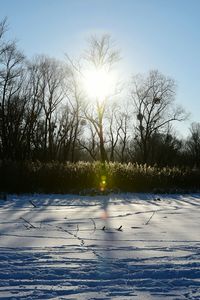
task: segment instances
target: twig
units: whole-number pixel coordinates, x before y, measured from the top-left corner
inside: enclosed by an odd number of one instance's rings
[[[90,219],[92,222],[94,226],[93,233],[96,231],[96,224],[93,218],[90,218]]]
[[[124,231],[122,229],[122,225],[116,230],[120,231]]]
[[[29,202],[31,203],[33,207],[37,208],[36,204],[31,200]]]
[[[150,221],[154,215],[156,211],[154,211],[148,220],[145,224],[146,225],[148,225]]]
[[[28,225],[24,224],[23,224],[26,229],[29,230],[30,228]]]
[[[79,227],[77,223],[77,230],[75,235],[77,238],[78,230],[79,232]]]
[[[36,228],[36,227],[24,218],[22,217],[19,218],[21,219],[31,226],[31,228]]]

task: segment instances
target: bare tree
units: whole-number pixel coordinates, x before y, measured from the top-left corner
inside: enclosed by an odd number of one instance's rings
[[[72,131],[70,143],[72,145],[70,146],[71,152],[71,160],[72,162],[77,160],[76,153],[77,152],[79,152],[79,148],[80,144],[79,141],[79,137],[82,132],[83,128],[85,124],[85,121],[83,117],[83,98],[84,100],[83,93],[81,87],[79,83],[79,76],[81,72],[78,63],[74,63],[68,56],[68,62],[66,70],[67,72],[66,84],[67,90],[67,94],[66,94],[68,102],[68,107],[70,107],[72,117],[71,120],[71,131]]]
[[[96,160],[99,158],[98,155],[99,149],[99,145],[97,141],[97,134],[93,127],[91,123],[89,123],[87,127],[87,132],[85,136],[81,138],[78,139],[79,145],[80,145],[80,149],[86,151],[87,154],[89,154],[89,159]]]
[[[103,67],[109,73],[116,63],[120,58],[118,49],[116,50],[112,40],[109,35],[104,35],[100,37],[100,38],[96,36],[92,36],[89,40],[89,45],[88,49],[85,53],[84,57],[88,65],[92,65],[97,70]],[[91,103],[87,105],[92,107],[92,109],[85,109],[85,115],[86,119],[91,123],[98,137],[99,142],[100,156],[102,162],[108,160],[108,156],[105,147],[105,137],[104,130],[105,114],[107,107],[107,102],[114,95],[105,95],[103,99],[99,99],[98,95],[95,100],[93,98],[93,106]]]
[[[119,50],[115,49],[115,44],[110,35],[109,34],[105,34],[99,37],[95,35],[91,36],[88,40],[89,47],[88,48],[84,53],[84,57],[88,62],[93,64],[96,68],[106,67],[106,69],[110,70],[116,62],[120,60]]]
[[[110,156],[109,159],[110,161],[114,161],[115,159],[115,153],[118,142],[120,136],[120,132],[122,125],[118,118],[119,116],[119,112],[118,108],[114,105],[112,106],[111,106],[108,112],[107,118],[108,120],[108,129],[109,147]]]
[[[4,159],[9,156],[11,151],[13,154],[13,139],[16,139],[16,130],[14,134],[14,128],[19,130],[19,125],[21,125],[24,108],[25,103],[22,100],[21,93],[22,86],[24,78],[24,55],[18,50],[15,42],[9,41],[4,40],[4,34],[6,30],[6,20],[0,23],[0,110],[1,114],[0,118],[1,154]],[[21,99],[18,104],[16,100],[16,99]],[[14,113],[18,114],[16,115],[14,118]],[[18,110],[15,106],[17,106],[18,105]],[[15,123],[15,117],[17,118]]]
[[[142,155],[142,163],[149,163],[150,149],[150,145],[152,138],[153,134],[160,132],[164,132],[169,124],[175,121],[181,121],[185,120],[187,116],[183,109],[179,106],[174,105],[175,99],[175,88],[176,86],[174,80],[170,78],[165,76],[159,72],[154,70],[155,71],[150,71],[148,75],[144,77],[140,75],[133,77],[132,86],[131,96],[133,103],[134,108],[134,112],[136,116],[135,133],[135,140],[140,148]]]
[[[108,127],[107,133],[108,137],[108,151],[110,155],[110,161],[113,161],[118,160],[122,162],[124,162],[126,159],[127,142],[129,137],[129,126],[130,116],[126,108],[126,106],[124,102],[123,104],[123,108],[115,103],[111,106],[110,105],[107,115],[107,119],[108,123],[107,127]]]
[[[40,56],[35,58],[32,69],[35,73],[34,84],[35,82],[35,90],[33,90],[33,93],[37,93],[37,100],[41,108],[40,113],[43,120],[44,139],[43,142],[44,152],[43,159],[52,159],[54,155],[54,137],[56,129],[56,121],[55,123],[56,110],[62,101],[64,97],[64,78],[65,76],[63,68],[60,62],[54,59],[43,56]],[[35,99],[33,96],[33,101]]]

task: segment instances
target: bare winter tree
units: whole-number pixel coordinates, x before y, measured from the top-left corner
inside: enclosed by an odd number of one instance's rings
[[[115,49],[114,43],[109,35],[106,34],[100,37],[92,36],[89,40],[89,45],[88,49],[85,53],[84,57],[88,65],[91,65],[98,70],[103,67],[109,73],[117,62],[120,60],[119,51]],[[92,124],[99,140],[100,158],[102,162],[108,160],[108,156],[105,147],[105,137],[104,128],[105,114],[107,107],[107,101],[114,95],[107,95],[102,99],[97,98],[93,100],[93,105],[90,103],[88,103],[88,107],[85,111],[85,115],[87,120]]]
[[[71,123],[70,132],[71,130],[70,138],[69,143],[70,141],[70,146],[71,160],[72,162],[77,160],[81,158],[77,155],[79,152],[80,148],[79,137],[83,130],[85,125],[85,120],[83,117],[83,98],[84,100],[83,93],[81,87],[79,83],[79,78],[81,73],[79,64],[74,62],[67,57],[68,58],[67,69],[66,67],[67,73],[66,84],[67,90],[66,97],[67,95],[68,105],[69,110],[70,108],[71,114],[71,120],[70,125]]]
[[[114,105],[110,107],[108,113],[107,112],[108,126],[108,130],[109,146],[109,152],[110,156],[109,159],[110,161],[114,161],[115,159],[116,147],[118,146],[118,142],[120,137],[120,133],[122,126],[122,125],[119,119],[119,108]]]
[[[6,20],[0,23],[0,126],[1,148],[1,154],[2,158],[6,158],[13,154],[13,145],[15,145],[16,140],[19,136],[19,130],[22,123],[23,115],[25,104],[25,98],[22,97],[21,93],[22,85],[24,78],[23,76],[24,74],[23,70],[24,66],[24,55],[18,50],[15,42],[5,40],[4,36],[6,29]]]
[[[176,86],[174,80],[170,78],[165,76],[159,72],[154,70],[149,72],[148,76],[144,76],[138,75],[133,77],[132,86],[131,97],[133,104],[134,108],[134,112],[136,116],[135,133],[135,139],[140,149],[143,163],[148,163],[149,161],[152,138],[154,134],[164,132],[167,130],[169,124],[175,121],[181,121],[185,120],[187,116],[183,109],[179,106],[174,105],[175,99],[175,90]]]
[[[40,100],[41,94],[41,87],[40,89],[41,79],[42,75],[36,62],[31,62],[31,63],[27,61],[27,66],[26,79],[24,83],[25,94],[27,99],[27,104],[26,111],[24,115],[24,140],[25,140],[24,144],[25,158],[27,159],[31,159],[35,158],[33,153],[38,154],[42,147],[42,142],[43,132],[40,132],[42,126],[41,117],[42,105]],[[40,159],[43,157],[39,156],[36,158]]]
[[[91,160],[92,159],[94,161],[99,159],[99,145],[96,130],[95,132],[94,128],[91,123],[88,123],[87,128],[87,133],[83,136],[78,139],[79,145],[81,150],[85,151],[86,153],[85,158],[86,156],[87,160]],[[87,154],[89,154],[89,158],[88,156]]]
[[[64,97],[64,80],[65,76],[63,68],[59,61],[44,56],[40,56],[35,58],[33,69],[35,73],[35,76],[34,80],[36,85],[34,92],[37,92],[37,100],[41,108],[40,112],[42,115],[40,120],[40,124],[43,128],[43,151],[43,159],[52,159],[54,155],[54,138],[57,126],[55,121],[56,111],[58,107],[62,101]]]
[[[7,22],[5,18],[0,24],[0,159],[29,159],[50,160],[54,159],[74,161],[85,159],[127,162],[129,158],[133,161],[164,164],[173,157],[178,156],[181,143],[169,130],[174,121],[181,121],[185,119],[186,115],[183,109],[175,104],[175,81],[157,71],[152,71],[146,76],[137,75],[133,77],[131,88],[131,101],[134,113],[126,106],[125,101],[130,100],[126,95],[122,106],[120,102],[119,94],[121,90],[118,83],[111,89],[107,89],[107,84],[115,72],[115,67],[120,58],[119,53],[110,36],[106,34],[99,36],[91,36],[88,41],[88,47],[79,61],[71,60],[67,55],[67,64],[45,56],[38,56],[31,62],[27,62],[15,42],[6,40]],[[199,125],[193,124],[191,128],[191,135],[188,139],[186,152],[195,158],[193,163],[199,166]],[[84,84],[88,71],[92,73],[95,80],[88,81],[89,87],[93,88],[93,94],[89,92]],[[164,161],[162,156],[163,152],[167,153]],[[99,76],[103,74],[104,78],[102,82]],[[131,120],[131,112],[134,116]]]
[[[130,116],[126,107],[125,103],[123,103],[123,109],[121,105],[116,105],[116,103],[114,103],[111,107],[110,105],[107,115],[108,123],[107,127],[108,127],[107,131],[108,139],[109,142],[107,147],[110,155],[109,161],[115,161],[117,160],[121,162],[125,162],[127,158],[126,152],[127,150],[127,144],[129,137],[129,132]]]

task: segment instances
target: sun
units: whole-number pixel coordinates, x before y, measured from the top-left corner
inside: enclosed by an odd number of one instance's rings
[[[115,73],[111,71],[107,71],[106,68],[100,67],[102,68],[96,68],[88,70],[87,69],[84,73],[83,85],[86,92],[89,97],[96,100],[101,101],[102,101],[107,97],[114,93],[116,82],[116,77]]]

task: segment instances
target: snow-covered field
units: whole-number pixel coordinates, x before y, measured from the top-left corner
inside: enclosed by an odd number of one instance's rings
[[[23,196],[9,195],[7,201],[0,200],[0,299],[84,299],[88,300],[101,299],[136,299],[140,300],[175,299],[179,300],[190,299],[200,299],[200,194],[186,195],[121,194],[108,196],[88,197],[69,195],[43,195]]]

